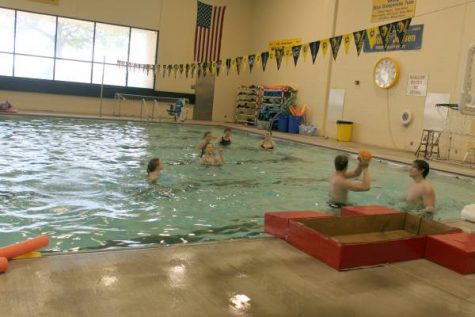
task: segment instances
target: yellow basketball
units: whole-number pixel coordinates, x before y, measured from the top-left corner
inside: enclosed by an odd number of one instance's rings
[[[366,161],[370,161],[372,159],[372,155],[369,151],[363,150],[361,151],[360,151],[358,156],[361,160]]]

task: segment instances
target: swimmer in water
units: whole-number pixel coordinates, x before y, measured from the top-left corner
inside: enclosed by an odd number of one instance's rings
[[[218,140],[217,144],[223,146],[227,146],[231,144],[232,143],[231,134],[231,129],[229,128],[225,128],[224,131],[224,135],[219,139]]]
[[[147,168],[147,181],[151,184],[156,184],[156,183],[160,177],[160,173],[163,169],[163,165],[159,158],[154,158],[149,161]]]
[[[205,153],[205,149],[207,145],[207,144],[211,143],[212,139],[213,139],[212,134],[210,131],[208,131],[204,133],[202,141],[195,147],[202,152],[200,154],[200,159]]]
[[[223,148],[219,149],[219,156],[214,154],[214,146],[212,143],[208,143],[205,148],[205,152],[200,161],[202,165],[220,165],[224,163],[224,152]]]
[[[272,139],[272,132],[270,131],[266,131],[264,135],[264,140],[261,142],[260,147],[265,150],[271,150],[276,148],[276,144],[275,143]]]

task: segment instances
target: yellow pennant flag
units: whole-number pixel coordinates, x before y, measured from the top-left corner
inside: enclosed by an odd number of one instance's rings
[[[254,64],[255,63],[254,67],[256,67],[260,66],[261,62],[261,56],[260,54],[256,54],[255,60]]]
[[[308,53],[310,50],[310,48],[308,43],[302,45],[302,49],[303,59],[305,63],[306,61],[306,60]]]
[[[274,60],[275,58],[275,52],[274,50],[270,50],[269,53],[269,60]]]
[[[343,35],[343,41],[345,54],[348,54],[350,45],[351,43],[352,36],[353,36],[351,32],[350,34]]]
[[[292,48],[290,47],[285,47],[284,50],[284,55],[286,64],[288,64],[289,59],[293,56],[292,52]]]
[[[323,39],[325,40],[322,40],[320,45],[324,56],[325,56],[329,46],[330,46],[329,40],[327,39]]]
[[[231,58],[231,70],[235,70],[236,68],[236,60],[235,58]]]
[[[242,63],[242,67],[240,68],[244,71],[248,65],[248,56],[246,55],[244,57],[243,55]]]
[[[370,28],[366,29],[368,41],[370,48],[373,48],[374,44],[375,45],[378,33],[378,27],[373,27],[375,28]]]

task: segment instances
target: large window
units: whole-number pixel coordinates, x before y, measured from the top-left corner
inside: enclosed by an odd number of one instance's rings
[[[118,60],[144,64],[156,64],[158,32],[154,31],[81,20],[0,8],[0,75],[7,76],[54,80],[84,83],[101,84],[142,88],[154,88],[154,73],[148,72],[128,70],[117,66]]]

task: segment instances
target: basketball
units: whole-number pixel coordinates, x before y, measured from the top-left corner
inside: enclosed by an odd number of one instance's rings
[[[369,151],[363,150],[361,152],[360,150],[358,157],[363,161],[370,161],[372,159],[372,155]]]

